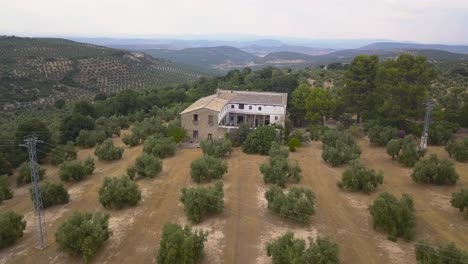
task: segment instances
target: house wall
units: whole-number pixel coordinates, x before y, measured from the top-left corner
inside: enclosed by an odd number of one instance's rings
[[[181,114],[181,121],[182,127],[186,129],[188,137],[191,139],[189,140],[196,142],[197,139],[193,138],[193,132],[194,130],[198,131],[198,140],[199,141],[208,139],[208,134],[211,134],[213,139],[216,138],[222,138],[226,130],[218,127],[218,112],[206,109],[200,109],[187,113]],[[209,115],[213,116],[213,121],[210,125],[209,120]],[[198,121],[193,120],[195,114],[199,115],[198,116]]]
[[[283,106],[270,105],[248,104],[244,104],[244,109],[240,109],[238,104],[227,104],[222,110],[218,116],[218,120],[220,120],[224,117],[226,113],[234,113],[237,115],[245,114],[254,115],[266,115],[270,116],[270,123],[273,124],[273,123],[284,124],[286,112],[286,108]],[[261,110],[258,109],[261,108]]]

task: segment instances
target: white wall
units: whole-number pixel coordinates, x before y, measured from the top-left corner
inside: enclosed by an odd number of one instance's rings
[[[272,115],[285,115],[285,107],[281,106],[265,105],[258,105],[244,104],[244,109],[239,109],[239,105],[237,104],[227,104],[229,112],[233,112],[245,114],[251,114]],[[252,109],[250,110],[249,108],[251,105]],[[258,110],[259,107],[261,107],[261,110]],[[234,108],[231,107],[234,106]]]

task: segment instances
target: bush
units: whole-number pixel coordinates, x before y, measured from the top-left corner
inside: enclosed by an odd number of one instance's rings
[[[309,137],[305,134],[302,130],[296,129],[289,135],[289,138],[294,138],[298,139],[301,144],[304,143],[306,143],[310,141]]]
[[[161,238],[159,251],[157,257],[157,263],[162,264],[184,263],[182,264],[194,263],[202,257],[204,248],[204,244],[207,240],[208,232],[198,231],[192,230],[190,226],[186,226],[183,228],[177,224],[169,223],[164,225]]]
[[[0,214],[0,249],[11,245],[15,243],[15,241],[23,236],[23,232],[26,227],[26,222],[23,218],[23,216],[19,215],[14,212],[10,211],[2,211]]]
[[[164,158],[169,157],[175,155],[176,149],[176,144],[173,140],[172,138],[164,138],[150,137],[145,142],[143,151],[149,154],[155,155],[156,156],[160,158]]]
[[[46,208],[55,205],[61,204],[65,204],[69,202],[69,195],[67,191],[64,187],[62,183],[58,183],[44,182],[40,187],[42,198],[43,207]],[[32,190],[31,193],[31,198],[33,198],[32,195]]]
[[[403,194],[401,199],[399,200],[391,194],[384,192],[377,197],[369,209],[373,219],[373,225],[374,229],[389,232],[389,239],[393,241],[398,237],[402,237],[406,240],[411,240],[414,235],[415,221],[413,201],[409,195]]]
[[[59,165],[65,161],[73,160],[77,158],[77,152],[74,146],[71,142],[70,142],[65,145],[62,145],[58,146],[52,150],[51,155],[51,163],[55,165]]]
[[[201,222],[202,218],[210,214],[218,214],[223,212],[224,208],[224,201],[223,182],[217,182],[214,186],[207,187],[203,187],[183,188],[181,192],[182,194],[180,200],[184,205],[184,210],[189,220],[195,223]]]
[[[19,186],[30,183],[31,181],[31,175],[30,164],[29,162],[25,162],[19,167],[18,171],[19,171],[16,181],[17,186]],[[45,169],[41,168],[39,164],[36,165],[40,168],[38,168],[39,178],[41,181],[44,177],[45,173]]]
[[[277,156],[281,156],[285,158],[287,158],[289,155],[289,153],[287,149],[282,147],[281,146],[279,143],[275,142],[273,142],[268,153],[268,155],[272,158]]]
[[[449,125],[440,123],[436,123],[431,126],[428,132],[428,143],[434,145],[445,145],[450,140],[454,137],[452,127]]]
[[[87,176],[91,175],[94,170],[94,161],[92,158],[88,157],[84,164],[81,161],[77,160],[64,162],[60,167],[59,172],[59,176],[61,180],[66,182],[71,181],[80,181],[87,177]]]
[[[468,137],[461,139],[450,140],[445,148],[451,157],[455,159],[460,162],[464,162],[468,161]]]
[[[219,179],[227,172],[228,168],[226,162],[211,156],[204,155],[204,156],[196,160],[192,161],[191,166],[191,176],[193,181],[199,183],[205,181],[210,181],[213,179]]]
[[[101,144],[107,137],[104,131],[100,130],[99,131],[93,130],[80,130],[79,134],[75,141],[75,142],[77,146],[81,146],[87,148],[91,148],[95,146],[97,144]]]
[[[4,174],[8,175],[12,175],[13,173],[13,166],[11,162],[9,160],[4,153],[0,152],[0,175],[4,175]]]
[[[279,155],[271,158],[270,157],[269,164],[263,164],[260,166],[260,170],[263,175],[263,179],[265,183],[270,184],[276,184],[284,188],[286,185],[286,183],[289,179],[296,183],[299,182],[302,177],[301,173],[302,171],[297,162],[289,164],[287,159],[283,156]]]
[[[183,141],[187,138],[187,131],[182,127],[181,127],[179,123],[177,126],[168,126],[167,135],[173,139],[176,144],[178,144]]]
[[[267,199],[268,203],[268,209],[272,212],[276,213],[284,217],[286,217],[302,222],[307,222],[310,220],[310,216],[314,215],[315,213],[314,201],[315,197],[311,189],[293,186],[286,195],[283,191],[279,186],[273,185],[269,189],[265,194],[265,198]]]
[[[401,148],[402,142],[402,140],[398,139],[392,139],[387,143],[386,150],[387,154],[391,156],[394,161],[398,156]]]
[[[400,150],[397,158],[400,163],[406,166],[411,167],[421,158],[422,154],[418,149],[418,146],[416,141],[414,137],[410,135],[407,135],[401,142],[401,150]]]
[[[321,140],[321,139],[325,133],[325,132],[329,130],[328,127],[327,127],[320,125],[312,125],[309,130],[310,130],[310,139],[316,141]]]
[[[106,208],[111,209],[120,209],[126,206],[135,206],[141,199],[141,192],[137,184],[133,181],[127,176],[122,176],[117,178],[113,178],[105,177],[103,184],[99,190],[99,200],[102,205]]]
[[[7,200],[12,198],[13,197],[13,193],[10,187],[7,176],[3,175],[1,176],[0,177],[0,204],[1,204],[3,200]]]
[[[339,246],[328,238],[318,237],[315,241],[309,237],[309,245],[306,249],[306,242],[302,239],[294,238],[294,233],[288,232],[276,239],[267,243],[266,246],[267,255],[272,258],[272,264],[304,263],[319,264],[336,264],[340,263],[339,258]]]
[[[157,176],[162,170],[162,165],[163,167],[162,161],[158,158],[146,153],[144,153],[135,159],[135,164],[131,169],[127,170],[127,173],[129,177],[133,180],[136,176],[153,178]]]
[[[90,262],[91,258],[96,254],[97,250],[101,247],[104,242],[108,240],[111,235],[108,225],[109,216],[111,215],[97,212],[93,214],[76,212],[62,223],[57,230],[55,234],[55,238],[60,250],[65,251],[73,255],[80,255],[84,258],[85,262]]]
[[[459,177],[458,173],[456,171],[452,162],[448,160],[439,160],[435,154],[432,154],[429,159],[418,161],[415,165],[415,167],[411,176],[413,180],[418,183],[433,183],[438,185],[447,184],[451,185],[455,184]]]
[[[462,212],[466,212],[465,213],[468,217],[468,189],[462,189],[458,192],[456,192],[452,194],[451,203],[453,207],[459,209],[461,213]]]
[[[231,141],[234,146],[241,146],[246,140],[248,136],[253,130],[248,123],[241,123],[237,129],[232,129],[228,135],[228,137]]]
[[[389,126],[384,126],[376,125],[368,129],[367,134],[369,138],[371,144],[378,146],[386,146],[390,140],[391,140],[397,137],[397,129]]]
[[[449,264],[468,263],[468,253],[456,247],[454,243],[450,243],[445,246],[437,248],[433,248],[428,242],[424,241],[420,241],[415,245],[416,259],[419,264],[437,264],[442,263]]]
[[[129,146],[132,147],[140,144],[140,139],[137,135],[132,133],[133,134],[127,134],[123,136],[122,140],[124,144]]]
[[[383,176],[382,172],[377,173],[374,169],[368,169],[358,160],[354,160],[350,162],[350,167],[342,173],[342,180],[338,183],[338,187],[348,189],[354,191],[358,191],[363,192],[368,194],[375,190],[379,184],[383,184]]]
[[[276,131],[274,127],[270,126],[263,126],[259,127],[251,132],[242,146],[245,153],[250,154],[256,154],[267,155],[272,143],[272,142],[276,141]]]
[[[296,148],[302,146],[302,144],[300,140],[296,138],[293,137],[292,139],[291,137],[288,143],[289,151],[294,152],[296,151]]]
[[[102,144],[97,146],[95,150],[95,154],[99,159],[100,160],[108,160],[106,161],[113,160],[117,160],[121,159],[122,155],[123,155],[124,149],[119,147],[115,147],[111,139],[106,139]]]
[[[360,154],[360,150],[358,146],[355,142],[352,136],[348,133],[342,131],[332,130],[328,130],[324,135],[322,139],[323,145],[322,157],[324,161],[328,163],[333,166],[337,166],[348,163],[350,161],[358,158]]]
[[[204,154],[218,158],[225,156],[228,152],[230,155],[232,151],[232,147],[231,142],[229,139],[213,139],[211,140],[206,140],[201,142],[200,145]]]

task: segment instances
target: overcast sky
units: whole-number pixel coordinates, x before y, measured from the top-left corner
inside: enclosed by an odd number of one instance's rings
[[[156,35],[213,34],[247,34],[263,36],[281,36],[317,39],[349,39],[353,38],[368,39],[386,39],[436,43],[451,43],[468,44],[468,0],[242,0],[63,0],[0,0],[0,34],[31,36],[45,35],[109,37],[138,37]]]

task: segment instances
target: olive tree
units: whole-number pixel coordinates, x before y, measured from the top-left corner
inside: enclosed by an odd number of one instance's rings
[[[18,170],[19,171],[16,181],[17,186],[20,186],[31,182],[31,175],[30,164],[29,162],[25,162],[23,163],[22,163]],[[39,174],[38,174],[41,181],[44,177],[45,173],[45,169],[41,168],[39,164],[36,165],[40,168],[38,170]]]
[[[322,156],[323,160],[333,166],[338,166],[349,162],[359,157],[361,152],[359,146],[355,142],[351,135],[346,132],[334,130],[327,130],[322,139],[323,147]]]
[[[61,145],[54,148],[51,153],[51,163],[55,165],[58,165],[64,162],[64,161],[73,160],[77,158],[77,151],[74,146],[71,142],[70,142],[65,145]]]
[[[277,139],[276,135],[276,131],[274,127],[270,126],[263,126],[259,127],[248,134],[247,138],[244,142],[242,146],[244,152],[248,154],[256,154],[267,155],[272,143]]]
[[[204,248],[204,244],[207,240],[208,232],[193,230],[190,226],[186,225],[185,227],[172,223],[168,223],[164,225],[162,232],[159,250],[156,258],[158,264],[171,264],[176,263],[187,264],[194,263],[202,257]]]
[[[465,213],[468,217],[468,189],[462,189],[458,192],[456,192],[452,194],[451,203],[453,207],[459,209],[461,213],[462,212],[466,212]]]
[[[108,161],[113,160],[117,160],[121,159],[122,155],[123,155],[124,149],[120,147],[115,147],[111,139],[106,139],[103,143],[97,146],[95,150],[95,154],[99,159],[100,160],[104,160]]]
[[[159,158],[149,154],[145,153],[143,153],[138,157],[136,158],[134,166],[130,167],[127,171],[128,176],[133,180],[136,176],[153,178],[157,176],[162,170],[162,166],[163,166],[162,162]]]
[[[199,183],[205,181],[210,181],[213,179],[219,179],[227,172],[228,168],[227,163],[224,161],[211,156],[204,155],[200,158],[195,160],[191,162],[191,176],[193,181]]]
[[[13,193],[10,187],[7,176],[6,175],[2,175],[1,177],[0,175],[0,202],[1,204],[3,200],[7,200],[12,198],[13,197]]]
[[[204,154],[218,158],[222,157],[229,153],[230,155],[232,151],[232,145],[230,140],[228,139],[213,139],[211,140],[205,140],[200,143],[200,145]]]
[[[403,194],[400,200],[391,194],[386,192],[383,192],[377,197],[369,209],[370,213],[373,218],[373,225],[374,229],[384,231],[389,233],[388,239],[393,241],[400,237],[404,238],[406,240],[410,240],[414,237],[415,220],[413,200],[409,195]]]
[[[337,244],[328,238],[324,237],[318,237],[314,240],[309,237],[309,245],[307,248],[305,240],[294,237],[294,233],[288,232],[283,235],[267,243],[266,246],[267,256],[272,257],[272,264],[287,264],[292,263],[315,264],[336,264],[340,263],[339,258],[339,248]]]
[[[387,147],[387,154],[391,156],[393,160],[396,159],[402,164],[408,167],[412,167],[421,157],[423,153],[418,149],[418,145],[414,136],[409,135],[401,139],[394,139],[388,142]]]
[[[464,162],[468,161],[468,137],[467,137],[463,139],[458,139],[452,140],[448,142],[446,147],[445,148],[451,157],[458,161],[463,162]]]
[[[368,194],[375,190],[379,184],[383,183],[383,172],[377,172],[372,169],[368,169],[358,160],[354,160],[350,162],[350,167],[345,170],[342,174],[342,178],[340,182],[338,182],[338,187],[342,189],[348,189],[354,191],[358,191],[363,192]]]
[[[176,151],[176,146],[177,148],[175,141],[171,138],[162,138],[151,136],[145,142],[144,146],[143,151],[149,154],[151,154],[160,158],[164,158],[169,157],[174,155]]]
[[[0,211],[0,249],[11,245],[15,243],[15,241],[23,236],[23,232],[26,227],[26,221],[22,219],[24,217],[12,211]]]
[[[413,180],[418,183],[433,183],[438,185],[447,184],[452,185],[456,183],[459,178],[459,176],[454,167],[454,164],[450,161],[445,159],[440,161],[435,154],[432,154],[429,159],[421,160],[416,163],[413,172],[411,176]]]
[[[112,209],[120,209],[127,206],[135,206],[141,199],[141,192],[137,184],[133,181],[127,176],[122,176],[115,178],[105,177],[103,184],[99,190],[99,201],[105,208]]]
[[[60,167],[59,172],[59,176],[61,180],[66,182],[71,181],[80,181],[84,179],[88,176],[92,174],[94,170],[94,160],[90,157],[88,157],[85,161],[84,163],[78,160],[68,161],[64,162]]]
[[[111,235],[111,231],[108,225],[110,214],[97,212],[93,214],[76,212],[60,225],[55,234],[55,238],[60,250],[62,250],[72,255],[81,255],[87,263],[88,263],[105,241],[109,239]]]
[[[69,195],[67,189],[65,189],[62,183],[56,183],[48,182],[46,181],[40,185],[40,191],[41,191],[43,207],[46,208],[55,205],[61,204],[65,204],[69,202]],[[32,190],[31,191],[31,199],[33,199]]]
[[[268,164],[263,164],[260,166],[260,170],[263,176],[264,183],[276,184],[284,188],[288,180],[290,180],[296,183],[300,181],[302,177],[302,171],[297,161],[290,163],[284,156],[279,155],[272,157],[271,156]]]
[[[184,205],[184,210],[189,220],[195,223],[201,222],[203,217],[210,214],[218,214],[223,212],[224,208],[224,199],[223,182],[216,182],[215,186],[203,187],[182,188],[181,194],[180,200]]]
[[[387,154],[391,156],[394,161],[398,156],[401,149],[402,141],[399,139],[392,139],[387,143],[386,150]]]
[[[314,202],[315,198],[314,194],[311,189],[303,187],[299,187],[293,186],[286,195],[278,185],[273,185],[265,193],[265,197],[268,202],[268,208],[271,212],[276,213],[284,217],[290,218],[302,222],[308,222],[311,216],[315,214],[315,207]]]
[[[442,263],[447,264],[451,264],[468,263],[468,252],[462,250],[456,247],[455,243],[450,243],[446,245],[435,248],[430,245],[428,241],[421,241],[416,244],[415,248],[416,258],[419,264],[437,264]]]
[[[370,143],[377,146],[386,146],[389,141],[397,137],[397,129],[389,126],[383,127],[385,126],[375,125],[368,129],[367,134],[369,138]]]

